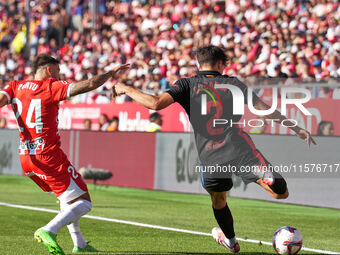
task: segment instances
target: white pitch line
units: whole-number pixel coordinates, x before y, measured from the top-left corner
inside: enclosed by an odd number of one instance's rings
[[[82,217],[91,219],[117,223],[130,225],[148,228],[178,232],[191,234],[207,236],[211,236],[211,234],[202,232],[188,230],[176,228],[167,227],[156,225],[142,223],[130,221],[115,219],[97,216],[86,215]],[[54,213],[59,213],[59,211],[50,209],[36,207],[20,205],[0,202],[0,206],[4,206],[8,207],[24,209],[28,210],[45,212]],[[302,247],[302,250],[307,251],[314,252],[320,254],[333,254],[340,255],[340,252],[336,252]],[[260,243],[266,245],[272,246],[271,242],[249,239],[237,238],[238,240],[246,242],[259,244]]]

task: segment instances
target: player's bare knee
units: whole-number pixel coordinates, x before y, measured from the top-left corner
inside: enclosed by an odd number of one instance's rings
[[[226,203],[226,196],[225,192],[209,192],[210,194],[213,208],[217,209],[221,209],[225,207]]]
[[[221,209],[225,207],[226,206],[226,202],[222,200],[215,200],[217,201],[213,201],[212,205],[214,209]]]

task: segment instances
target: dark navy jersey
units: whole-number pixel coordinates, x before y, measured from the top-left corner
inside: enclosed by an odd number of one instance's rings
[[[242,116],[234,114],[233,107],[233,100],[244,100],[243,108],[247,101],[248,95],[247,90],[247,86],[235,77],[230,77],[226,75],[222,75],[216,71],[201,71],[194,77],[180,79],[173,84],[167,92],[173,97],[174,101],[179,103],[185,110],[188,115],[193,128],[198,152],[202,164],[222,164],[248,153],[256,153],[256,149],[249,136],[243,131],[239,124]],[[235,88],[242,93],[241,97],[234,96],[229,88],[217,88],[222,86],[222,84],[233,85],[232,89]],[[253,92],[252,97],[253,103],[257,102],[258,98]]]

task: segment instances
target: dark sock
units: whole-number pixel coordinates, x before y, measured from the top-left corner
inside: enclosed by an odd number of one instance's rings
[[[228,239],[235,237],[235,235],[233,223],[233,218],[230,210],[227,204],[226,205],[225,207],[221,209],[217,209],[213,208],[215,218],[218,224],[225,235]]]

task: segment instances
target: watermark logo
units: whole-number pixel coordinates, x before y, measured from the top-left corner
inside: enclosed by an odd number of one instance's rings
[[[308,89],[304,88],[296,88],[291,87],[287,88],[281,88],[281,106],[282,114],[285,115],[287,114],[287,105],[291,104],[296,106],[303,114],[307,115],[313,115],[302,105],[311,99],[311,93]],[[229,89],[233,97],[233,115],[244,115],[244,110],[245,100],[244,95],[241,89],[235,85],[227,84],[215,84],[213,92],[218,99],[221,104],[223,104],[219,96],[216,91],[216,89]],[[253,88],[249,87],[247,89],[248,99],[247,97],[248,107],[251,113],[262,116],[271,114],[277,109],[278,105],[278,88],[273,88],[273,100],[272,105],[269,109],[265,110],[258,110],[254,108],[253,101]],[[206,116],[207,112],[207,95],[202,93],[201,98],[201,114]],[[302,98],[297,98],[291,99],[286,96],[290,93],[300,93],[306,96]],[[216,106],[217,103],[216,100],[213,96],[207,89],[200,88],[205,92],[212,98]]]
[[[200,86],[196,91],[196,93],[201,91],[206,92],[201,95],[201,115],[204,116],[209,114],[211,107],[215,106],[218,114],[215,115],[213,121],[213,127],[220,125],[224,125],[228,124],[232,126],[235,124],[241,124],[245,126],[247,124],[251,127],[260,127],[266,124],[270,120],[272,127],[278,119],[249,119],[246,124],[246,120],[239,122],[235,122],[231,119],[223,119],[221,118],[224,105],[217,91],[218,90],[230,91],[233,99],[232,112],[233,115],[244,115],[245,111],[245,102],[247,102],[247,106],[250,112],[259,116],[267,116],[273,113],[277,110],[280,99],[281,107],[281,115],[287,115],[287,105],[295,105],[305,116],[312,116],[311,112],[306,109],[303,104],[307,102],[311,99],[311,92],[305,88],[299,88],[293,87],[281,88],[280,92],[281,96],[278,93],[278,88],[272,88],[272,104],[268,109],[262,110],[256,109],[254,105],[253,98],[253,87],[247,87],[247,98],[245,98],[243,91],[237,86],[229,84],[213,84],[211,83],[205,86]],[[287,119],[282,121],[281,125],[287,127],[292,127],[297,125],[297,121],[293,119]],[[299,94],[302,96],[298,98],[289,98],[288,94]],[[212,100],[213,104],[209,103],[208,98],[209,96]],[[294,123],[292,124],[284,124],[286,123]]]

